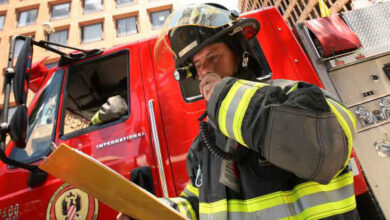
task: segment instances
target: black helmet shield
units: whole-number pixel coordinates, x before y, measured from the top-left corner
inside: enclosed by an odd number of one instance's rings
[[[228,11],[225,7],[214,4],[197,4],[187,6],[185,9],[176,11],[171,14],[164,25],[163,31],[158,40],[155,47],[155,56],[157,60],[165,55],[159,54],[163,51],[168,51],[173,52],[176,68],[187,67],[191,65],[191,58],[204,47],[212,43],[219,42],[226,42],[225,38],[230,40],[228,44],[231,48],[232,39],[239,41],[243,39],[249,40],[258,33],[260,26],[257,20],[250,18],[237,19],[238,13],[234,11]],[[245,36],[235,38],[234,35],[238,35]],[[235,42],[239,45],[243,45],[243,42]],[[168,35],[169,42],[166,42],[166,35]],[[163,47],[169,47],[168,50]]]

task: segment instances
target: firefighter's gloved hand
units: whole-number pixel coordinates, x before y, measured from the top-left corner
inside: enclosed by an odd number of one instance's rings
[[[200,92],[204,97],[207,102],[210,98],[213,92],[215,87],[221,80],[221,76],[220,76],[216,73],[205,73],[207,74],[200,75],[199,78],[201,81],[199,85]]]
[[[111,121],[119,118],[123,115],[127,113],[127,104],[125,100],[119,95],[115,95],[117,96],[110,97],[105,104],[103,104],[99,111],[92,117],[91,122],[94,125],[105,122]]]
[[[134,219],[121,213],[119,213],[116,218],[118,220],[134,220]]]

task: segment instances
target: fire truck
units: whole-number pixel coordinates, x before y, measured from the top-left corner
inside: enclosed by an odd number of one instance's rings
[[[199,131],[197,119],[205,110],[206,104],[198,90],[198,81],[191,78],[176,81],[173,59],[167,59],[172,68],[162,70],[157,64],[153,54],[156,38],[145,39],[108,49],[83,50],[44,41],[36,41],[30,37],[14,36],[11,43],[8,66],[4,75],[4,108],[0,126],[1,135],[0,156],[0,219],[115,219],[117,212],[91,196],[64,182],[39,170],[38,166],[52,150],[52,146],[64,143],[95,158],[158,197],[169,197],[178,196],[189,180],[186,171],[186,155],[192,141]],[[268,7],[241,15],[256,18],[262,26],[257,37],[251,40],[250,44],[263,68],[259,80],[280,79],[298,80],[313,83],[327,90],[345,104],[356,116],[358,124],[350,166],[354,172],[355,188],[359,213],[363,219],[381,219],[390,218],[390,196],[386,186],[390,185],[390,159],[383,157],[389,155],[390,107],[390,32],[390,2],[302,23],[291,29],[276,8]],[[124,92],[128,105],[128,112],[115,121],[92,125],[89,120],[108,98]],[[32,64],[33,47],[42,47],[60,55],[58,66],[50,69],[45,68],[43,60]],[[11,88],[18,106],[11,120],[7,120]],[[24,44],[14,64],[14,46],[16,40],[23,40]],[[35,96],[27,109],[26,102],[28,89],[35,91]],[[75,49],[73,53],[64,53],[52,46]],[[8,133],[12,141],[6,143]]]

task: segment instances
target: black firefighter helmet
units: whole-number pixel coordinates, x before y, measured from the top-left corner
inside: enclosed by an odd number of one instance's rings
[[[255,19],[251,18],[239,18],[238,12],[234,11],[230,11],[221,5],[210,3],[204,4],[195,4],[189,5],[182,9],[173,12],[166,20],[164,26],[155,46],[155,57],[160,67],[164,68],[167,63],[166,60],[167,53],[173,54],[176,69],[185,74],[184,79],[196,71],[191,62],[192,57],[203,48],[211,43],[220,42],[225,42],[236,54],[240,55],[246,52],[248,48],[247,41],[254,37],[259,32],[260,26],[259,22]]]

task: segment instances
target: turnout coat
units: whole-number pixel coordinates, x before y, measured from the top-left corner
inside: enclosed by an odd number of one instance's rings
[[[233,219],[359,219],[356,209],[356,204],[353,186],[353,175],[348,166],[356,122],[354,116],[341,104],[316,86],[309,83],[280,80],[264,83],[226,77],[216,87],[207,105],[208,121],[208,131],[211,141],[224,151],[233,151],[244,147],[249,149],[245,156],[235,161],[229,161],[222,159],[208,149],[201,134],[194,141],[187,156],[187,168],[190,181],[179,197],[162,199],[190,219],[214,220]]]

